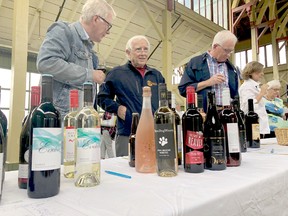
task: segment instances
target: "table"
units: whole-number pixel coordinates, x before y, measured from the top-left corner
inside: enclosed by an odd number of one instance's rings
[[[74,216],[91,215],[116,216],[120,215],[147,216],[159,215],[206,216],[288,216],[288,146],[277,145],[275,139],[261,140],[261,149],[249,149],[247,153],[242,153],[242,163],[240,167],[232,167],[222,171],[211,171],[207,170],[199,174],[185,173],[181,167],[177,176],[170,178],[160,177],[155,174],[145,174],[137,173],[134,168],[129,167],[127,158],[114,158],[101,161],[101,184],[91,188],[76,188],[73,184],[73,180],[62,178],[60,192],[57,196],[44,199],[29,199],[26,191],[17,187],[17,171],[11,171],[6,173],[2,198],[0,205],[0,216],[36,216],[40,215],[45,216]],[[123,178],[106,174],[103,170],[110,170],[130,175],[131,179]]]

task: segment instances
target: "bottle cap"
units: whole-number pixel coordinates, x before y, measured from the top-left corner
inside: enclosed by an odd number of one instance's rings
[[[73,89],[71,90],[70,91],[70,107],[73,108],[78,108],[79,106],[79,101],[78,90],[74,89]]]
[[[144,88],[143,86],[143,97],[151,97],[151,88],[149,86],[145,86]]]

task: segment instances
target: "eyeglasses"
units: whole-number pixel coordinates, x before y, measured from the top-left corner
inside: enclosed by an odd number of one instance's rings
[[[107,21],[107,20],[102,17],[98,15],[97,15],[102,21],[106,23],[108,28],[107,29],[108,32],[112,27],[112,24]]]
[[[218,45],[228,54],[232,54],[230,53],[234,52],[234,49],[230,50],[232,49],[227,49],[222,46],[219,44]]]

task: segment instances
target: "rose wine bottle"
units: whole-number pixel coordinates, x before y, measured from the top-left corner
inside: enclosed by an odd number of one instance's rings
[[[91,187],[100,184],[100,134],[100,119],[97,111],[93,107],[93,86],[91,82],[84,82],[84,107],[79,112],[76,116],[77,131],[76,154],[76,161],[74,177],[74,182],[75,186],[80,187]]]
[[[183,162],[185,172],[195,173],[199,173],[204,171],[204,161],[203,128],[203,119],[201,115],[198,111],[195,105],[196,94],[193,86],[188,86],[186,89],[187,111],[182,116],[183,140],[183,154],[184,164]]]
[[[236,114],[232,111],[230,103],[230,92],[229,88],[223,88],[222,95],[222,101],[224,109],[220,112],[219,117],[220,115],[220,120],[224,128],[225,132],[226,148],[226,152],[227,166],[229,167],[236,166],[240,166],[241,162],[241,156],[239,138],[239,134],[237,118]]]
[[[139,122],[136,133],[135,146],[135,168],[137,172],[144,173],[156,173],[156,159],[155,138],[154,123],[152,111],[151,106],[151,88],[146,85],[143,89],[143,99],[142,110]]]
[[[43,74],[41,84],[41,103],[32,113],[30,119],[31,124],[30,128],[29,151],[28,181],[28,196],[31,198],[46,198],[59,194],[60,184],[61,149],[62,138],[61,121],[61,117],[59,112],[55,108],[53,104],[53,75]]]
[[[259,118],[258,114],[254,112],[254,104],[253,99],[248,99],[248,111],[246,115],[245,116],[245,120],[246,132],[248,147],[253,148],[260,148],[260,133],[259,122]]]
[[[168,107],[167,92],[167,88],[165,83],[161,83],[158,85],[159,99],[159,107],[156,111],[154,115],[155,137],[156,152],[157,166],[157,174],[162,177],[169,177],[176,176],[178,171],[177,145],[176,140],[175,116],[173,111]]]
[[[22,128],[20,135],[19,157],[18,181],[18,187],[22,189],[27,189],[28,173],[29,152],[29,148],[30,130],[30,123],[31,125],[30,119],[31,115],[34,110],[40,103],[40,86],[32,86],[31,89],[30,107],[30,111],[28,115],[24,118]]]
[[[175,120],[176,134],[177,154],[178,158],[178,165],[181,165],[182,163],[182,148],[183,144],[182,127],[180,115],[176,112],[176,103],[175,94],[171,93],[171,91],[167,91],[168,105],[168,106],[173,112],[175,116]]]
[[[68,114],[64,117],[63,121],[64,125],[63,132],[63,157],[64,173],[64,177],[69,178],[74,178],[75,164],[75,152],[76,144],[75,146],[76,138],[76,116],[78,112],[79,103],[78,98],[78,90],[72,89],[74,90],[70,90],[70,110]]]
[[[218,112],[216,106],[215,92],[208,92],[208,106],[207,113],[204,125],[204,142],[205,148],[204,146],[205,164],[205,168],[212,170],[222,170],[226,169],[226,147],[225,134],[223,126],[219,118]]]
[[[247,150],[247,144],[246,133],[246,129],[239,105],[239,99],[235,97],[235,98],[232,102],[233,106],[233,110],[236,115],[238,124],[239,134],[240,148],[241,152],[246,152]]]
[[[139,121],[139,113],[132,113],[132,120],[131,129],[131,133],[129,137],[128,150],[128,154],[129,166],[131,167],[135,167],[135,141],[136,133]]]

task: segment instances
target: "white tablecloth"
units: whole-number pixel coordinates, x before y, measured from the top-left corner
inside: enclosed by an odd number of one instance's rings
[[[100,185],[90,188],[76,188],[73,184],[73,180],[62,178],[60,192],[57,196],[45,199],[29,199],[26,191],[17,187],[17,171],[7,172],[4,184],[4,189],[0,206],[0,216],[36,216],[40,215],[45,216],[74,216],[91,215],[96,216],[100,215],[107,216],[125,215],[138,216],[168,215],[209,216],[288,216],[288,147],[275,144],[275,139],[261,141],[261,149],[249,149],[247,153],[242,153],[242,163],[240,167],[232,167],[222,171],[211,171],[207,170],[199,174],[185,173],[181,167],[177,176],[170,178],[160,177],[155,174],[145,174],[137,173],[134,168],[129,167],[127,159],[123,158],[104,159],[101,163],[102,176]],[[110,170],[130,175],[131,179],[123,178],[106,174],[103,170]]]

